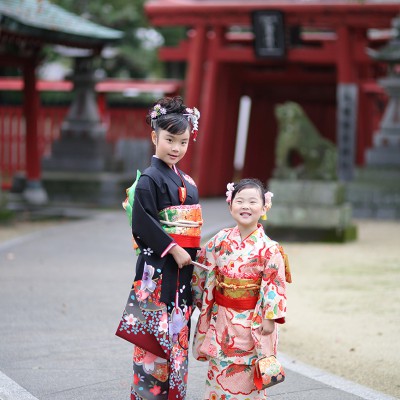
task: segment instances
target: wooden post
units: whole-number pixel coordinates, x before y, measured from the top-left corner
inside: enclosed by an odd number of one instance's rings
[[[224,64],[220,65],[220,71],[217,79],[218,83],[216,89],[216,105],[213,111],[213,127],[212,134],[214,146],[213,158],[212,162],[208,161],[203,161],[204,167],[208,167],[208,173],[213,175],[213,180],[207,183],[207,188],[213,196],[217,195],[225,191],[226,184],[233,181],[234,175],[234,160],[238,119],[240,99],[241,80],[235,67]]]
[[[217,59],[216,55],[219,48],[222,34],[222,28],[220,27],[213,31],[208,32],[209,52],[206,62],[207,66],[204,77],[204,86],[201,107],[202,116],[200,133],[202,136],[198,141],[200,146],[197,150],[194,165],[194,175],[198,184],[200,195],[210,195],[207,183],[212,173],[214,176],[219,172],[212,169],[212,159],[219,154],[215,154],[214,137],[219,132],[215,132],[215,120],[218,115],[217,92],[218,94],[218,80],[220,76],[220,63]]]
[[[23,68],[24,90],[24,111],[25,121],[26,143],[26,187],[23,193],[24,198],[28,203],[36,205],[42,205],[48,202],[47,194],[41,184],[41,159],[39,143],[38,129],[39,101],[39,95],[36,86],[36,77],[35,73],[37,60],[35,56],[25,61]]]
[[[25,62],[23,70],[24,88],[24,112],[25,120],[26,142],[26,176],[27,180],[39,180],[41,177],[40,156],[39,149],[38,126],[37,122],[39,110],[39,95],[36,86],[36,77],[35,73],[36,63],[36,59],[31,58],[29,62]]]
[[[200,104],[200,99],[203,71],[203,67],[205,55],[206,35],[206,27],[203,25],[199,25],[190,32],[191,40],[188,64],[188,69],[186,81],[186,96],[185,100],[189,107],[192,107]]]
[[[191,32],[191,40],[189,56],[188,57],[188,70],[186,79],[185,104],[189,107],[197,107],[201,113],[201,117],[199,123],[199,134],[201,135],[203,131],[203,115],[203,111],[200,107],[201,90],[203,81],[203,67],[205,54],[206,34],[206,29],[204,25],[198,25]],[[193,154],[199,150],[192,147],[197,147],[196,143],[191,143],[189,147],[186,155],[181,161],[179,166],[186,172],[192,173],[194,163]]]

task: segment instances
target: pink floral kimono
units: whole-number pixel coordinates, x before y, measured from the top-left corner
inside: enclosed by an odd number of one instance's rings
[[[209,271],[195,267],[193,282],[194,300],[201,311],[195,333],[193,348],[195,358],[202,361],[209,360],[209,366],[204,399],[243,400],[266,399],[266,391],[258,391],[254,384],[254,364],[257,358],[276,354],[278,338],[277,326],[272,335],[261,335],[261,325],[263,317],[279,323],[284,323],[286,311],[285,276],[285,265],[280,246],[266,235],[261,224],[255,231],[242,241],[238,227],[222,230],[211,239],[201,251],[197,261],[210,267]]]

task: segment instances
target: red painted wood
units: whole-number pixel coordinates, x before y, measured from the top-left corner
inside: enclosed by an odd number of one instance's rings
[[[0,109],[0,172],[2,175],[2,182],[3,188],[9,188],[11,184],[12,176],[17,172],[25,173],[27,165],[26,154],[26,144],[25,121],[22,107],[16,106],[2,106]],[[109,122],[106,139],[114,144],[118,139],[127,138],[148,138],[150,141],[150,128],[145,122],[145,117],[148,109],[127,107],[128,108],[116,108],[107,109],[107,118]],[[54,140],[59,138],[61,125],[68,111],[68,107],[57,107],[47,106],[40,108],[37,116],[38,130],[38,145],[40,158],[51,155],[51,145]]]
[[[134,90],[138,92],[150,93],[155,92],[163,92],[169,94],[179,92],[182,87],[182,82],[178,80],[131,80],[107,79],[96,84],[96,90],[98,93],[127,92],[130,90]],[[74,88],[72,82],[68,81],[54,81],[38,80],[36,84],[37,90],[42,91],[70,91]],[[22,79],[18,77],[0,77],[0,90],[21,91],[25,87]]]
[[[39,108],[39,96],[36,87],[36,78],[35,74],[36,60],[32,59],[31,63],[26,63],[23,70],[24,78],[24,108],[25,120],[26,142],[26,178],[31,181],[40,180],[41,174],[41,165],[39,147],[38,129],[37,120]]]
[[[41,179],[41,157],[51,155],[51,145],[54,139],[58,138],[61,124],[67,112],[67,108],[40,107],[38,91],[71,91],[72,83],[68,81],[36,81],[33,63],[21,58],[8,57],[6,61],[2,59],[0,65],[23,65],[24,75],[23,79],[16,77],[0,77],[0,90],[24,91],[24,117],[20,107],[14,107],[2,106],[0,110],[0,170],[3,188],[10,188],[12,177],[17,171],[24,172],[29,180]],[[126,90],[133,90],[141,92],[163,92],[167,95],[176,95],[180,93],[182,86],[182,82],[177,80],[156,80],[152,81],[124,80],[117,80],[111,79],[98,83],[96,87],[102,107],[102,117],[108,128],[107,139],[114,142],[120,138],[150,138],[150,127],[145,123],[146,109],[107,109],[106,99],[103,94],[111,92],[122,92]]]
[[[213,155],[207,164],[209,176],[213,176],[213,179],[208,179],[207,188],[209,195],[217,195],[226,189],[226,184],[232,180],[233,174],[233,161],[236,132],[237,114],[231,114],[229,107],[239,101],[233,98],[232,81],[229,66],[225,65],[219,65],[220,72],[217,86],[214,95],[216,99],[216,105],[218,113],[212,121],[212,128],[208,133],[212,138]],[[231,123],[234,119],[234,124]]]
[[[225,77],[226,92],[220,91],[220,97],[225,100],[225,112],[226,118],[220,117],[219,120],[224,123],[222,132],[217,134],[222,144],[222,152],[225,156],[218,167],[221,169],[221,179],[218,183],[215,193],[218,195],[226,189],[226,184],[235,180],[236,174],[234,167],[234,159],[238,122],[240,99],[243,89],[241,85],[232,85],[232,82],[240,82],[240,77],[241,69],[237,67],[235,68],[225,64]]]
[[[201,24],[214,25],[249,25],[251,12],[257,10],[282,10],[285,14],[285,20],[289,23],[323,27],[342,24],[344,20],[347,25],[355,27],[363,26],[368,27],[384,28],[390,25],[390,20],[399,12],[398,3],[375,3],[367,0],[362,3],[318,1],[307,2],[294,0],[261,2],[257,1],[238,2],[234,1],[214,1],[201,2],[194,0],[189,0],[178,2],[166,2],[162,0],[154,0],[145,4],[145,10],[151,24],[158,26],[171,26],[175,25],[190,26]]]
[[[203,70],[205,56],[206,36],[206,30],[204,26],[199,26],[191,31],[190,37],[192,50],[189,55],[188,62],[188,66],[186,82],[185,104],[190,107],[196,107],[200,110],[201,116],[199,122],[199,133],[201,137],[203,134],[204,111],[200,109],[201,91],[204,71]],[[185,156],[180,163],[181,168],[191,174],[193,172],[194,158],[197,143],[191,143]]]
[[[389,37],[375,37],[366,34],[369,28],[390,29],[392,19],[399,13],[398,3],[374,3],[368,0],[361,3],[318,1],[270,1],[266,2],[252,1],[241,2],[227,1],[222,2],[186,0],[178,3],[154,0],[144,5],[151,24],[157,26],[205,26],[210,30],[222,32],[218,51],[209,50],[204,63],[207,67],[202,96],[203,111],[207,112],[202,122],[206,132],[194,173],[199,176],[203,195],[213,195],[221,177],[220,172],[210,170],[209,156],[214,160],[215,149],[219,149],[219,145],[210,140],[208,130],[216,128],[227,144],[232,134],[216,121],[221,116],[221,110],[228,110],[238,106],[238,96],[229,96],[227,106],[218,94],[225,89],[224,82],[226,71],[236,68],[240,71],[229,84],[244,88],[242,94],[251,93],[253,107],[250,125],[249,147],[243,174],[255,176],[258,172],[264,180],[271,175],[273,163],[273,143],[277,128],[273,109],[277,103],[290,100],[299,102],[322,134],[331,140],[336,141],[336,83],[356,83],[361,88],[364,82],[369,82],[385,74],[384,70],[366,54],[366,47],[380,48]],[[288,47],[285,59],[259,59],[255,57],[253,46],[254,39],[251,30],[251,12],[265,9],[283,11],[286,29],[297,25],[301,28],[300,43]],[[357,163],[364,161],[358,154],[363,154],[372,139],[375,115],[371,110],[377,110],[378,93],[364,95],[360,102],[360,116],[363,120],[357,130]],[[188,60],[194,47],[185,39],[178,48],[161,49],[162,60]],[[247,27],[248,31],[229,30],[233,26]],[[266,157],[266,161],[261,169],[257,162]],[[205,183],[212,172],[213,182]],[[218,92],[211,88],[214,81]],[[230,161],[225,159],[225,164],[229,166]],[[264,132],[268,125],[268,135]]]
[[[204,74],[203,89],[201,100],[201,108],[202,116],[200,121],[201,125],[201,139],[198,140],[199,148],[195,154],[193,174],[198,184],[200,196],[204,193],[208,195],[210,192],[208,185],[210,184],[210,176],[214,176],[219,173],[212,166],[212,161],[219,156],[216,151],[216,147],[214,144],[214,135],[218,134],[214,129],[215,118],[217,118],[219,105],[217,99],[218,88],[220,75],[220,64],[215,60],[211,59],[208,63]],[[220,49],[221,32],[217,31],[214,35],[209,35],[207,44],[210,54],[214,54]]]
[[[354,69],[354,65],[352,57],[353,55],[353,45],[352,40],[354,37],[354,32],[352,32],[351,28],[347,26],[340,26],[337,30],[338,39],[337,54],[338,81],[338,83],[353,83],[356,77]]]

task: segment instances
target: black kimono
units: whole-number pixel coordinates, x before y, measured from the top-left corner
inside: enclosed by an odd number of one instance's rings
[[[188,346],[190,327],[190,318],[192,310],[192,296],[191,285],[193,264],[179,269],[174,259],[168,252],[174,243],[181,244],[194,260],[200,244],[200,230],[202,222],[197,188],[193,180],[181,171],[172,169],[158,158],[153,156],[151,166],[143,172],[136,186],[132,214],[132,230],[133,236],[140,250],[136,267],[136,275],[119,330],[118,335],[125,338],[135,344],[131,399],[185,399],[188,363]]]

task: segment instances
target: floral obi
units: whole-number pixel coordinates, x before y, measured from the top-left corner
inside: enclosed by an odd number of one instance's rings
[[[241,310],[245,310],[254,309],[259,296],[260,288],[262,277],[257,277],[249,279],[231,278],[217,273],[216,280],[215,301],[216,303],[225,307]]]
[[[200,247],[200,243],[201,227],[203,223],[202,216],[201,207],[198,203],[193,205],[186,205],[172,206],[164,209],[159,212],[159,216],[160,222],[164,230],[173,238],[176,243],[182,247],[186,247],[193,248]]]

